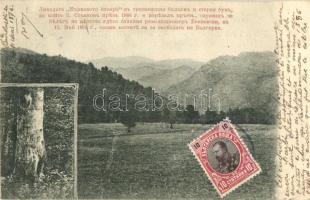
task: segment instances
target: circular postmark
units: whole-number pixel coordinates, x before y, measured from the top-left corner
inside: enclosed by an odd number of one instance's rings
[[[218,138],[208,145],[206,153],[207,153],[207,158],[209,163],[214,170],[219,173],[226,174],[230,173],[237,169],[238,166],[240,162],[240,154],[238,149],[234,143],[228,139],[226,138]]]

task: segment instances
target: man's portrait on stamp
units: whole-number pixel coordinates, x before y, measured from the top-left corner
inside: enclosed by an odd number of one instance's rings
[[[229,140],[223,138],[219,138],[213,142],[209,145],[206,153],[207,153],[208,162],[209,162],[213,169],[217,172],[224,174],[230,173],[237,169],[238,166],[240,161],[240,154],[235,144]]]
[[[258,163],[253,158],[245,144],[240,137],[228,118],[226,118],[211,129],[207,131],[189,144],[191,150],[195,156],[221,197],[223,197],[236,188],[262,171]]]

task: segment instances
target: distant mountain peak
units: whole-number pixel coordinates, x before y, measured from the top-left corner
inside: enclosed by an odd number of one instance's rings
[[[153,59],[141,56],[128,56],[126,57],[105,57],[97,59],[91,60],[89,61],[92,62],[98,69],[102,66],[107,66],[111,68],[117,69],[124,68],[129,68],[144,67],[146,66],[159,68],[164,69],[171,69],[179,67],[183,65],[189,66],[196,69],[200,68],[200,66],[204,64],[203,62],[192,60],[194,59],[171,59],[157,60],[153,60]]]

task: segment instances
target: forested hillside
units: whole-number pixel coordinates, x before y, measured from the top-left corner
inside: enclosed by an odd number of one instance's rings
[[[102,94],[104,89],[106,89],[105,94],[107,97],[113,94],[121,95],[123,98],[127,94],[134,94],[132,95],[143,94],[149,97],[153,89],[149,88],[145,88],[136,82],[124,79],[121,75],[111,71],[108,67],[103,67],[100,69],[95,68],[92,63],[86,64],[72,60],[67,59],[61,56],[48,56],[45,54],[39,54],[23,49],[1,49],[1,81],[5,83],[79,83],[79,118],[80,122],[113,122],[119,118],[119,112],[105,112],[93,110],[93,97],[98,94]],[[140,113],[141,120],[148,117],[145,115],[152,115],[151,111],[150,113]],[[129,98],[128,103],[128,107],[132,107],[134,102]],[[107,99],[106,105],[109,103]]]
[[[221,56],[211,60],[203,66],[190,77],[182,82],[167,89],[163,95],[172,93],[177,94],[189,94],[198,95],[203,90],[213,90],[211,95],[215,95],[221,99],[221,111],[227,111],[230,109],[252,108],[258,111],[262,111],[269,115],[276,113],[277,104],[275,100],[276,96],[277,74],[276,56],[271,52],[245,52],[235,56]],[[216,102],[212,104],[214,111],[217,105]]]
[[[72,60],[67,59],[61,56],[48,56],[45,54],[40,54],[24,49],[1,49],[1,82],[8,83],[79,83],[79,96],[78,111],[80,123],[115,122],[121,122],[127,126],[129,131],[131,127],[135,126],[135,122],[169,122],[172,129],[174,123],[216,123],[224,118],[228,116],[236,123],[275,123],[275,112],[277,107],[276,102],[272,100],[275,93],[276,79],[274,55],[268,52],[264,53],[247,53],[234,57],[226,56],[212,60],[202,67],[186,80],[169,88],[162,94],[163,106],[161,110],[153,111],[154,106],[157,106],[159,102],[154,101],[154,96],[160,94],[154,94],[151,87],[144,87],[136,81],[131,81],[126,79],[121,75],[104,66],[99,69],[91,63],[87,64]],[[219,95],[221,102],[221,112],[214,107],[206,112],[198,112],[196,108],[192,106],[190,101],[185,104],[182,102],[178,102],[178,111],[172,111],[165,106],[169,104],[167,97],[171,94],[189,94],[198,95],[203,90],[207,90],[213,88],[213,94]],[[103,89],[105,89],[104,98],[105,110],[99,110],[94,109],[93,102],[94,97],[99,94],[103,95]],[[106,105],[115,105],[115,98],[109,99],[112,95],[117,95],[121,101],[120,108],[128,112],[124,112],[112,109]],[[137,111],[136,106],[138,101],[146,99],[147,111]],[[146,97],[141,99],[136,97],[141,96]]]

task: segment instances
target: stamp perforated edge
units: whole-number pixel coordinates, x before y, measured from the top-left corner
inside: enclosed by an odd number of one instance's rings
[[[213,126],[213,127],[202,134],[197,138],[194,139],[189,143],[187,145],[197,160],[203,170],[209,179],[213,186],[216,190],[220,196],[222,198],[223,198],[236,189],[242,185],[246,182],[253,178],[262,172],[262,170],[260,166],[253,157],[247,146],[246,146],[244,142],[233,125],[230,120],[228,120],[224,119]],[[252,174],[243,180],[233,187],[231,188],[226,192],[222,194],[221,193],[218,189],[214,182],[212,180],[209,174],[202,164],[195,151],[195,150],[192,149],[191,144],[196,141],[209,132],[210,132],[216,128],[222,122],[228,122],[237,136],[241,143],[242,144],[249,155],[250,157],[257,166],[258,167],[258,171]]]

